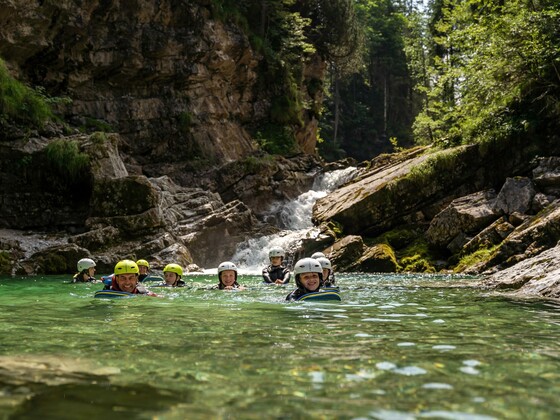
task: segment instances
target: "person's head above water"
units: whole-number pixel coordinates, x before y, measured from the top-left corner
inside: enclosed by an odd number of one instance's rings
[[[139,269],[139,274],[147,274],[149,270],[149,266],[150,268],[148,261],[144,259],[140,259],[136,261],[136,263]]]
[[[180,280],[183,275],[183,268],[179,265],[175,263],[170,263],[164,267],[163,271],[165,282],[168,286],[175,286]]]
[[[95,270],[96,264],[92,259],[88,258],[83,258],[78,261],[77,266],[77,270],[79,273],[86,272],[91,275],[92,277]]]
[[[237,266],[233,262],[228,261],[220,263],[218,267],[219,288],[221,289],[226,288],[230,288],[234,287],[237,283],[237,279],[238,271]]]
[[[319,257],[315,259],[320,263],[320,264],[322,268],[323,280],[324,281],[326,280],[332,271],[332,265],[329,259],[325,257]]]
[[[275,247],[270,248],[269,253],[269,257],[270,261],[273,266],[277,266],[281,265],[285,256],[285,251],[280,247],[277,246]]]
[[[115,265],[114,272],[115,276],[114,281],[116,282],[117,290],[133,293],[138,283],[138,275],[139,271],[138,266],[134,261],[130,260],[121,260]],[[111,286],[114,287],[114,284]]]
[[[323,271],[320,262],[312,258],[304,258],[299,260],[298,260],[294,266],[294,272],[296,284],[299,288],[305,289],[306,291],[313,292],[318,290],[322,284],[323,280]]]
[[[322,258],[326,258],[326,255],[322,252],[316,252],[311,255],[311,258],[315,259]]]

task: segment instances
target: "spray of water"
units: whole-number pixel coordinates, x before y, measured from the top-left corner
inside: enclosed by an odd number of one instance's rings
[[[293,263],[292,258],[293,253],[299,246],[303,238],[315,238],[319,232],[311,223],[312,209],[315,202],[336,188],[354,177],[356,173],[356,168],[351,167],[340,170],[332,171],[319,175],[315,180],[312,189],[303,193],[294,200],[285,204],[278,209],[271,211],[266,220],[276,220],[282,231],[276,234],[253,238],[240,244],[231,260],[237,263],[241,273],[254,274],[260,273],[263,267],[269,264],[268,251],[272,246],[281,246],[287,253],[288,266]]]

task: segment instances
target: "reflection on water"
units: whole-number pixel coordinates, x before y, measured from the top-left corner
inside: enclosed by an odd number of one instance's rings
[[[250,287],[246,292],[227,292],[207,289],[216,282],[215,277],[195,276],[190,287],[182,289],[157,288],[162,298],[139,297],[130,299],[103,300],[91,298],[100,285],[63,284],[60,277],[0,280],[0,418],[77,418],[133,418],[344,418],[399,419],[438,418],[449,419],[554,418],[560,415],[559,391],[560,307],[554,303],[513,301],[471,288],[472,279],[448,276],[342,275],[336,275],[342,291],[342,303],[287,303],[283,300],[292,287],[261,286],[258,276],[241,276],[240,283]]]

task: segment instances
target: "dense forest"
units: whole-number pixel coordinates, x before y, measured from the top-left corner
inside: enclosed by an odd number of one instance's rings
[[[362,160],[415,143],[434,144],[444,147],[471,142],[479,142],[532,132],[554,131],[560,110],[560,4],[553,0],[431,0],[426,3],[403,0],[249,0],[244,2],[214,1],[215,9],[247,22],[247,28],[253,28],[252,37],[273,59],[268,63],[280,63],[286,77],[297,83],[300,58],[311,51],[318,52],[328,65],[328,76],[324,86],[326,101],[319,111],[321,124],[319,149],[323,157],[331,161],[347,156]],[[295,97],[278,113],[277,121],[286,122],[285,115],[298,115],[285,110],[297,106],[299,98]]]

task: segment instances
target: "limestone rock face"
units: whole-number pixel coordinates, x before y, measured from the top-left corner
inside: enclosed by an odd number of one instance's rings
[[[495,205],[495,209],[509,215],[513,213],[518,212],[523,214],[528,212],[531,208],[532,203],[536,193],[535,188],[531,179],[526,177],[520,177],[516,178],[507,178],[496,199]]]
[[[156,2],[145,0],[129,2],[87,0],[79,2],[29,2],[18,0],[2,3],[0,14],[0,55],[18,79],[34,85],[44,86],[49,95],[72,98],[71,103],[58,105],[60,112],[75,125],[88,128],[103,127],[103,131],[118,132],[124,139],[130,154],[136,157],[140,165],[151,163],[181,162],[196,157],[222,163],[242,158],[256,149],[251,133],[258,126],[268,121],[272,94],[259,79],[259,67],[263,57],[252,49],[246,34],[238,26],[212,18],[211,6],[207,0],[189,1],[165,0]],[[315,154],[318,123],[313,113],[306,110],[301,115],[302,126],[295,132],[301,151]],[[325,63],[316,56],[303,64],[304,79],[324,80]],[[322,102],[322,90],[310,93],[303,84],[300,88],[305,102],[313,106]]]
[[[495,254],[482,268],[488,270],[492,268],[504,268],[509,267],[523,260],[534,257],[551,247],[555,247],[560,239],[560,200],[556,200],[546,209],[538,215],[529,218],[509,235],[505,239]]]
[[[462,197],[451,202],[449,206],[436,216],[431,222],[426,234],[428,241],[432,244],[441,247],[446,247],[451,246],[452,250],[456,251],[462,247],[467,241],[467,235],[475,234],[493,222],[499,217],[499,213],[494,210],[494,206],[496,201],[496,194],[494,190],[488,190]],[[457,240],[456,242],[452,244],[453,240]]]
[[[521,296],[543,296],[549,298],[560,299],[560,261],[558,258],[560,251],[560,245],[556,245],[533,258],[522,261],[506,269],[487,277],[482,283],[485,286],[494,289],[508,290],[514,294]]]

